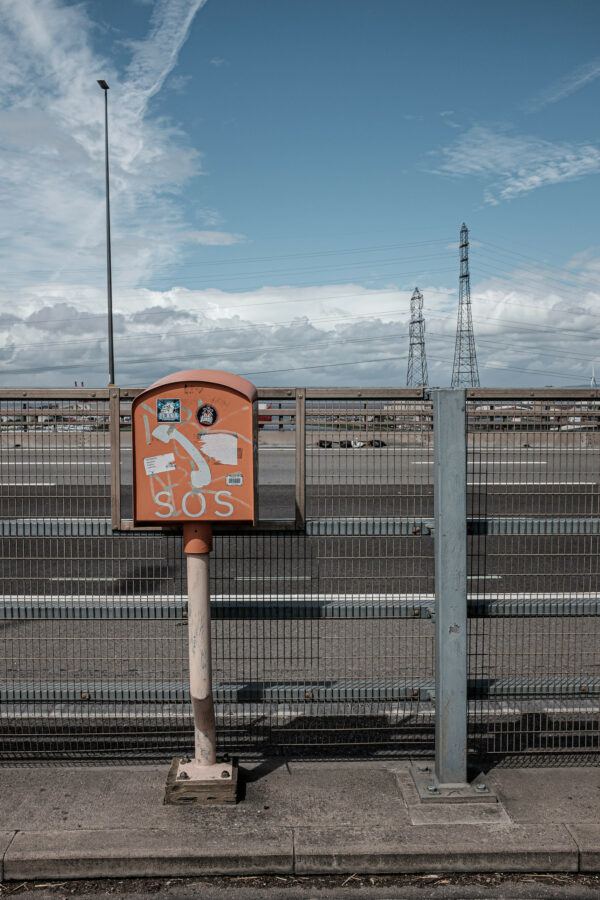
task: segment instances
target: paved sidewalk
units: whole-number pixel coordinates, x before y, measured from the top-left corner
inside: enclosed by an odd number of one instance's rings
[[[405,762],[273,762],[241,765],[246,797],[234,807],[163,806],[163,795],[168,766],[52,767],[0,768],[0,848],[3,864],[0,880],[209,875],[453,872],[590,872],[600,870],[600,768],[492,769],[485,781],[498,794],[499,803],[420,804]]]

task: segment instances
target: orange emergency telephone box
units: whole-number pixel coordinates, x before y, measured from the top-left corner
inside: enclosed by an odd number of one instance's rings
[[[241,522],[255,524],[257,517],[257,390],[248,380],[229,373],[212,370],[185,370],[173,374],[156,382],[134,399],[132,408],[133,482],[133,525],[166,525],[188,522]]]

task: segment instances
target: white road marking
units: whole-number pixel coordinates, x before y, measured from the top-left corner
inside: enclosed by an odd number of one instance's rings
[[[62,582],[73,581],[89,581],[94,582],[107,581],[105,582],[120,580],[128,577],[123,575],[109,576],[90,576],[68,575],[63,576],[54,576],[48,577],[48,581]]]
[[[506,576],[502,575],[467,575],[467,578],[472,579],[480,579],[484,580],[495,579],[500,579]]]
[[[32,466],[93,466],[109,466],[109,461],[95,461],[89,460],[83,461],[55,459],[48,459],[39,461],[12,461],[0,460],[0,466],[20,466],[28,468]]]
[[[386,602],[403,601],[409,602],[434,603],[435,594],[421,594],[417,592],[396,594],[345,594],[341,593],[327,594],[322,593],[316,594],[288,593],[277,596],[270,594],[218,594],[211,596],[211,603],[230,603],[240,600],[244,603],[255,603],[260,604],[278,602],[306,604],[308,602],[320,602],[324,603],[340,601],[363,602],[382,601]],[[117,595],[101,594],[85,595],[61,593],[63,594],[21,595],[0,595],[0,606],[13,603],[23,603],[30,604],[34,601],[73,603],[77,604],[108,602],[114,605],[148,604],[157,605],[181,602],[187,599],[186,594],[152,595]],[[565,600],[600,600],[600,592],[588,591],[562,592],[545,592],[508,592],[486,593],[486,601],[499,600],[516,602],[529,600],[546,602]],[[86,579],[71,579],[54,577],[58,581]],[[89,581],[99,581],[101,577],[89,577]],[[475,599],[479,598],[477,593],[468,593]]]
[[[262,581],[266,582],[279,581],[308,581],[312,580],[312,576],[298,575],[291,575],[289,576],[235,576],[233,580],[240,581],[256,581],[260,582]]]
[[[85,447],[69,445],[49,444],[43,444],[39,446],[31,448],[13,447],[1,448],[19,455],[26,453],[55,453],[64,450],[74,451],[78,454],[83,452],[100,453],[109,453],[111,449],[109,445],[94,447]],[[121,452],[131,452],[131,447],[121,447]]]
[[[522,461],[514,460],[516,461],[508,460],[486,460],[482,462],[475,460],[468,460],[467,465],[485,465],[489,466],[508,465],[514,466],[523,465],[548,465],[547,461],[538,461],[528,460]],[[434,464],[433,460],[428,460],[424,461],[412,461],[412,465],[432,465]]]
[[[501,481],[487,480],[487,478],[483,478],[478,481],[467,481],[467,485],[481,486],[486,487],[498,485],[521,485],[526,486],[533,485],[538,486],[569,485],[573,486],[580,485],[598,485],[598,481],[560,481],[556,480],[540,481],[523,480],[519,481]]]
[[[600,709],[597,704],[590,703],[583,707],[556,704],[535,700],[511,706],[503,701],[470,701],[469,708],[485,715],[504,716],[521,716],[523,712],[531,710],[538,714],[576,714],[597,715]],[[170,708],[180,716],[179,707],[176,702],[154,702],[144,701],[143,705],[135,702],[119,701],[117,709],[102,709],[102,719],[122,721],[125,713],[128,720],[142,720],[154,719],[159,722],[163,721]],[[306,711],[306,701],[275,700],[281,708],[274,708],[272,703],[252,703],[255,721],[263,721],[266,715],[283,723],[295,719]],[[56,701],[44,704],[44,719],[81,720],[82,715],[89,715],[89,703],[65,702]],[[398,730],[405,720],[413,722],[412,703],[418,704],[420,718],[433,719],[436,713],[429,702],[407,700],[401,703],[387,701],[386,711],[389,716],[402,717],[396,724]],[[237,705],[216,701],[215,708],[217,723],[223,715],[227,723],[239,720],[246,728],[248,717],[248,707],[239,700]],[[40,716],[37,707],[33,705],[10,703],[10,718],[26,721]],[[189,712],[190,727],[194,726]],[[335,704],[331,702],[329,706],[333,708]]]

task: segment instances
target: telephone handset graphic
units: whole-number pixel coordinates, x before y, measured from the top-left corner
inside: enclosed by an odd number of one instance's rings
[[[158,424],[153,431],[151,435],[167,445],[171,441],[177,441],[181,446],[189,455],[196,466],[191,472],[190,480],[193,488],[202,488],[211,483],[211,472],[208,464],[199,449],[184,435],[179,432],[170,425],[166,424]]]

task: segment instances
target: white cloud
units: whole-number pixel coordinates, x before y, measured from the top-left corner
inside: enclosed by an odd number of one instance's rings
[[[543,90],[526,104],[526,109],[531,112],[538,111],[569,96],[600,77],[600,58],[596,58],[578,67],[573,71]]]
[[[368,289],[357,283],[305,287],[271,286],[244,292],[174,288],[165,292],[134,288],[120,292],[115,308],[115,342],[117,381],[122,385],[143,385],[180,368],[208,367],[243,373],[259,384],[327,384],[404,386],[406,377],[411,288]],[[600,254],[578,254],[559,269],[524,268],[482,281],[473,277],[472,298],[474,329],[482,385],[586,385],[593,363],[600,363]],[[68,385],[83,379],[88,387],[107,383],[105,291],[87,286],[55,285],[0,296],[0,306],[13,312],[4,317],[0,341],[0,382],[6,385]],[[420,285],[425,300],[426,344],[431,384],[449,385],[453,357],[456,322],[456,293],[443,287]],[[483,246],[471,262],[474,273],[484,252]]]
[[[84,4],[66,5],[60,0],[0,0],[0,77],[4,86],[0,100],[0,128],[4,149],[0,159],[0,179],[3,195],[0,223],[4,238],[0,248],[0,262],[9,282],[18,285],[42,281],[103,283],[104,236],[103,97],[95,79],[102,77],[108,81],[113,253],[116,268],[126,263],[128,280],[132,284],[177,259],[187,240],[196,241],[182,215],[178,197],[191,178],[200,173],[200,156],[176,125],[149,113],[148,104],[172,71],[195,14],[206,0],[159,0],[154,4],[147,39],[129,45],[131,60],[123,77],[92,45],[97,30]]]
[[[205,5],[206,0],[156,0],[152,14],[149,35],[142,41],[128,42],[133,51],[133,57],[127,71],[127,81],[130,86],[129,102],[134,106],[138,103],[141,111],[145,109],[151,97],[159,91],[175,64],[180,50],[188,35],[194,17],[199,8]]]
[[[227,246],[239,243],[245,240],[244,235],[233,233],[218,231],[201,230],[203,231],[191,231],[186,234],[189,241],[208,246]]]
[[[544,186],[577,179],[600,172],[600,149],[591,143],[553,142],[532,136],[512,134],[508,131],[482,126],[474,126],[458,138],[456,142],[434,155],[441,156],[441,162],[434,171],[438,174],[457,177],[475,176],[481,178],[486,184],[484,199],[491,204],[510,199]]]
[[[238,293],[215,290],[192,291],[178,287],[164,292],[135,289],[120,293],[115,309],[115,350],[118,384],[143,384],[180,367],[208,367],[256,374],[257,383],[333,383],[388,382],[403,385],[406,375],[406,339],[410,292],[392,288],[373,291],[356,284],[312,287],[269,287]],[[107,340],[104,290],[56,284],[50,297],[46,290],[21,292],[10,299],[20,313],[4,320],[0,340],[0,380],[5,384],[69,384],[83,379],[88,386],[106,383]],[[392,356],[397,361],[380,364],[365,361]],[[328,367],[351,360],[353,364],[337,369]]]

